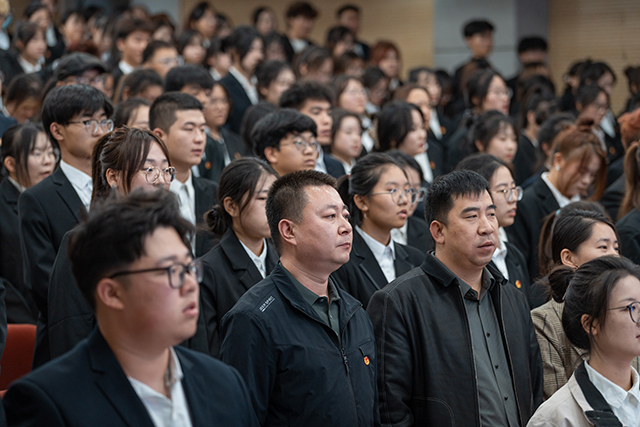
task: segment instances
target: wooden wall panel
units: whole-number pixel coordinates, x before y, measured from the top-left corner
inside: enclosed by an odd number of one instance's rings
[[[617,84],[612,95],[612,107],[615,114],[623,109],[628,97],[627,81],[622,70],[628,65],[640,65],[640,2],[636,0],[553,0],[549,2],[549,61],[558,90],[564,90],[563,76],[573,62],[585,58],[607,61],[617,75]]]
[[[360,38],[371,45],[377,40],[384,39],[390,39],[398,43],[401,48],[401,54],[403,58],[403,76],[411,68],[418,65],[433,65],[433,0],[348,0],[312,0],[310,1],[320,12],[311,38],[318,44],[324,44],[327,30],[335,23],[335,10],[347,2],[359,5],[363,12]],[[235,25],[250,24],[250,14],[256,7],[267,4],[273,8],[278,15],[280,31],[284,31],[285,27],[284,16],[287,6],[293,1],[235,0],[219,0],[212,3],[217,10],[225,13],[230,17]],[[182,2],[182,17],[187,16],[189,11],[199,0],[187,0]]]

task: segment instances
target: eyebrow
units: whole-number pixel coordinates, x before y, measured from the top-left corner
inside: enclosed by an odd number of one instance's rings
[[[461,214],[464,214],[472,212],[477,212],[481,209],[477,207],[469,207],[462,210]]]
[[[597,240],[596,243],[601,242],[612,242],[612,240],[608,238],[601,238]],[[613,243],[618,243],[618,240],[613,240]]]
[[[183,128],[185,126],[194,126],[198,127],[205,126],[206,124],[206,122],[199,123],[191,122],[186,122],[182,124]]]
[[[165,263],[167,261],[173,261],[178,263],[179,259],[178,255],[169,255],[171,256],[164,257],[159,259],[156,263],[158,265]],[[192,257],[190,252],[186,251],[183,256],[182,259],[191,259]]]

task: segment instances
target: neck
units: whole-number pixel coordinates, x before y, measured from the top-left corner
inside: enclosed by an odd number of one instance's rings
[[[176,178],[179,182],[184,183],[190,178],[190,175],[191,171],[189,167],[183,168],[178,168],[176,165]]]
[[[38,61],[37,60],[33,60],[30,58],[21,54],[21,58],[30,64],[34,66],[36,65]]]
[[[558,188],[557,182],[558,180],[558,172],[553,165],[552,163],[547,177],[547,178],[556,189]]]
[[[213,126],[208,126],[209,128],[210,134],[213,139],[218,140],[220,139],[220,131],[219,127]]]
[[[451,270],[453,274],[466,283],[480,295],[482,284],[482,279],[483,267],[464,268],[462,264],[462,260],[458,258],[454,259],[445,251],[439,250],[436,246],[435,257],[442,262],[445,266]]]
[[[391,237],[390,229],[382,229],[376,226],[366,219],[363,219],[362,223],[360,227],[367,234],[380,243],[386,246],[390,243]]]
[[[539,128],[536,124],[530,124],[525,128],[524,132],[527,137],[531,140],[537,140],[537,135]]]
[[[251,78],[251,74],[246,70],[243,68],[239,61],[236,61],[234,64],[234,68],[250,82]]]
[[[331,153],[334,157],[343,162],[347,164],[351,164],[352,160],[350,157],[337,153]]]
[[[139,337],[133,337],[126,334],[121,334],[113,333],[112,328],[108,326],[104,327],[99,324],[100,330],[123,370],[128,377],[131,377],[151,387],[152,389],[169,397],[169,394],[164,381],[165,375],[168,365],[170,352],[168,347],[157,347],[140,341]]]
[[[235,224],[233,229],[235,233],[237,238],[257,256],[261,255],[264,248],[264,238],[251,236],[244,232],[241,227],[236,227]]]
[[[303,286],[320,296],[329,297],[328,292],[328,280],[329,274],[318,273],[309,271],[297,261],[298,260],[291,256],[283,255],[281,258],[281,263]]]
[[[623,389],[627,391],[632,388],[632,374],[630,368],[632,359],[627,358],[623,358],[616,360],[610,357],[603,357],[597,350],[593,350],[588,363],[595,370],[609,380]]]
[[[67,151],[61,148],[62,158],[66,163],[85,173],[90,176],[92,175],[91,170],[92,172],[92,166],[90,157],[86,159],[82,158],[78,158]]]

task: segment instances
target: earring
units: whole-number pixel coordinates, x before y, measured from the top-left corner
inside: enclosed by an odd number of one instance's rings
[[[555,169],[556,171],[560,171],[560,166],[556,166]]]

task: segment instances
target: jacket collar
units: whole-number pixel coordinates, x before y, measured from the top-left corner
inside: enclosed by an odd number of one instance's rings
[[[593,425],[597,427],[603,426],[610,427],[622,426],[622,424],[617,418],[603,396],[589,379],[584,360],[575,371],[573,376],[574,377],[582,396],[578,396],[577,390],[575,388],[571,390],[577,402],[584,411],[586,416]]]
[[[57,191],[59,195],[71,211],[76,221],[79,222],[81,218],[81,211],[84,215],[85,210],[83,203],[74,189],[71,183],[60,167],[59,166],[51,176],[52,182],[58,186]]]
[[[7,204],[15,206],[16,214],[17,212],[17,204],[20,193],[16,187],[6,178],[0,185],[0,191],[3,195],[7,203]]]
[[[248,289],[263,279],[261,275],[253,262],[248,256],[236,235],[230,227],[225,233],[220,241],[220,247],[229,260],[234,271],[241,272],[245,272],[240,275],[239,279],[243,286]],[[278,256],[275,250],[267,239],[266,244],[267,246],[266,269],[267,276],[278,262]]]
[[[441,284],[446,287],[447,287],[460,279],[439,260],[435,256],[433,252],[428,252],[421,266],[426,275],[433,279],[432,282]],[[485,268],[493,277],[497,284],[504,285],[508,282],[497,268],[489,262]]]

